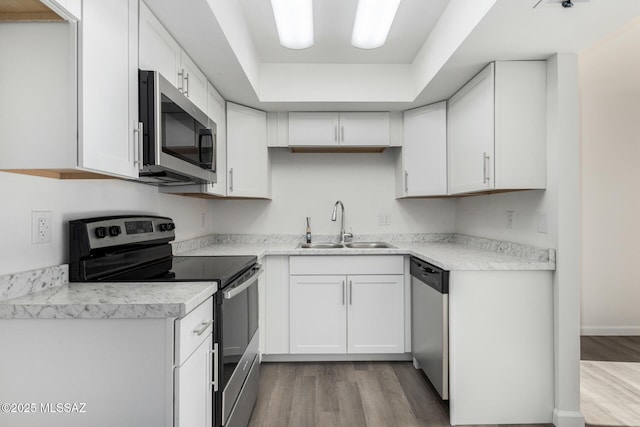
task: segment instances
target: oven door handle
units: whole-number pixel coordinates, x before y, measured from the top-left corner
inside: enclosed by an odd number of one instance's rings
[[[258,280],[259,276],[264,270],[262,266],[263,265],[259,265],[257,271],[252,275],[250,279],[232,287],[231,289],[224,291],[223,295],[225,299],[231,299],[245,290],[252,285]]]

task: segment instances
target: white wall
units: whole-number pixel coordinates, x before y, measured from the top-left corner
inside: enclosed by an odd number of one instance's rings
[[[515,242],[525,243],[543,247],[555,247],[555,238],[557,226],[556,215],[554,211],[555,204],[548,191],[536,190],[459,198],[456,203],[456,229],[457,233]],[[540,215],[545,215],[547,222],[547,233],[538,233],[538,223]],[[513,220],[511,228],[509,228],[507,218],[507,211],[513,211]],[[549,188],[554,184],[549,183]]]
[[[640,257],[640,190],[640,92],[640,19],[632,23],[580,56],[580,77],[582,130],[582,216],[583,220],[582,275],[582,334],[629,334],[640,335],[640,312],[637,307],[640,296],[640,276],[636,270]]]
[[[2,235],[0,246],[0,275],[29,270],[68,262],[68,234],[67,221],[74,219],[96,216],[129,213],[142,213],[164,215],[174,218],[176,224],[176,240],[183,240],[212,233],[212,224],[210,208],[207,202],[203,200],[170,195],[160,194],[156,187],[119,180],[59,180],[0,172],[0,186],[2,197],[0,204],[0,228]],[[52,211],[52,242],[45,244],[31,244],[31,211]],[[202,217],[204,213],[204,227]]]
[[[232,201],[228,200],[212,202],[216,233],[268,233],[303,234],[305,230],[305,217],[311,216],[312,234],[338,234],[340,225],[330,221],[333,205],[338,199],[344,203],[346,213],[345,220],[347,232],[350,228],[356,236],[363,233],[408,233],[453,232],[455,202],[448,199],[429,199],[395,200],[395,149],[387,149],[384,153],[359,154],[324,154],[292,153],[285,149],[270,149],[272,172],[272,200]],[[379,214],[390,214],[390,226],[378,225]]]

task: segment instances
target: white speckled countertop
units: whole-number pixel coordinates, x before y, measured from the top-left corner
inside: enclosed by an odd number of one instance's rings
[[[333,249],[309,249],[299,248],[299,244],[294,242],[272,242],[212,243],[208,246],[184,252],[180,255],[195,256],[240,255],[256,255],[259,259],[267,255],[387,255],[391,254],[415,256],[446,270],[555,270],[555,250],[522,251],[522,244],[515,251],[512,243],[505,249],[506,243],[493,249],[486,249],[461,243],[443,242],[402,242],[390,241],[397,248],[363,249],[353,249],[347,248]]]
[[[0,277],[0,319],[51,318],[162,318],[183,316],[216,292],[218,286],[214,283],[190,283],[68,283],[67,265],[61,265],[25,272]],[[357,236],[359,241],[383,241],[391,243],[396,248],[372,249],[304,249],[299,247],[303,236],[291,235],[215,235],[174,243],[172,253],[189,256],[256,255],[259,259],[269,255],[300,256],[307,255],[412,255],[446,270],[555,270],[555,250],[540,248],[528,245],[453,234],[403,234]],[[334,236],[316,236],[315,242],[328,241]]]
[[[115,283],[91,283],[70,283],[0,302],[0,319],[57,318],[153,318],[182,317],[217,291],[217,284],[209,282]]]

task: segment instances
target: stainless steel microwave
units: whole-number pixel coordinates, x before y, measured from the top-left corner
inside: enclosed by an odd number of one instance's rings
[[[141,156],[143,160],[139,180],[146,183],[166,186],[199,183],[216,182],[216,124],[202,111],[158,72],[139,70],[139,118],[141,125]]]

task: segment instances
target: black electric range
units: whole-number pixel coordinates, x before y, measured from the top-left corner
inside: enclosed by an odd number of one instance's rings
[[[175,224],[171,218],[156,216],[124,215],[82,219],[69,222],[69,273],[71,282],[218,282],[218,291],[214,296],[214,330],[213,334],[214,376],[210,381],[214,390],[213,412],[214,426],[235,425],[245,425],[256,402],[259,372],[258,341],[258,295],[257,282],[262,269],[255,256],[173,256],[170,242],[175,239]]]

